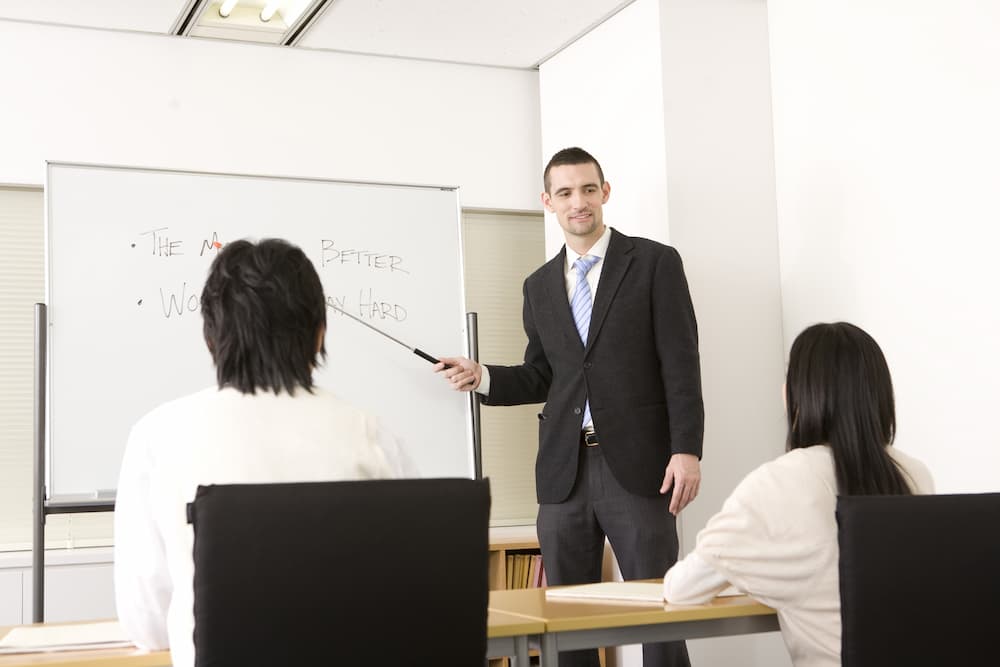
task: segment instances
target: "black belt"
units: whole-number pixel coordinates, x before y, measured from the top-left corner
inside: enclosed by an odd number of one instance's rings
[[[581,432],[581,444],[590,447],[595,446],[599,444],[599,438],[595,431],[591,430],[586,430]]]

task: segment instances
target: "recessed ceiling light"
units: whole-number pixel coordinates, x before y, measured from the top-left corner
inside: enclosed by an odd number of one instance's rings
[[[281,3],[280,0],[269,0],[260,13],[260,21],[267,22],[271,20]]]
[[[188,8],[175,22],[172,34],[196,37],[288,45],[295,44],[302,34],[333,0],[188,0]]]
[[[229,17],[233,9],[239,0],[225,0],[220,6],[218,10],[219,15],[225,18]]]

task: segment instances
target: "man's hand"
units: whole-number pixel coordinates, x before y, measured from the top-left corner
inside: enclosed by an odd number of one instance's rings
[[[676,453],[672,455],[668,463],[660,490],[660,494],[665,494],[673,488],[673,493],[669,510],[676,517],[698,494],[701,476],[699,459],[693,454]]]
[[[479,387],[482,377],[482,367],[476,362],[464,357],[440,357],[440,363],[433,365],[433,371],[442,375],[456,391],[473,391]]]

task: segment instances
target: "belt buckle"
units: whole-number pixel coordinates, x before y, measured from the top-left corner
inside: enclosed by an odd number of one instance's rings
[[[582,439],[585,446],[590,447],[596,446],[600,443],[596,433],[593,429],[589,429],[582,432]]]

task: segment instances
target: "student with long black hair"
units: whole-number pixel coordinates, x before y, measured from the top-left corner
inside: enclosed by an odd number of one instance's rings
[[[749,473],[699,534],[694,551],[667,572],[664,583],[665,599],[676,604],[704,603],[729,584],[777,610],[784,640],[796,667],[839,667],[841,636],[837,529],[835,511],[837,495],[901,495],[933,492],[933,481],[925,465],[892,447],[896,429],[893,389],[888,367],[879,345],[864,331],[849,323],[815,324],[802,332],[791,346],[785,389],[788,426],[787,453]]]

